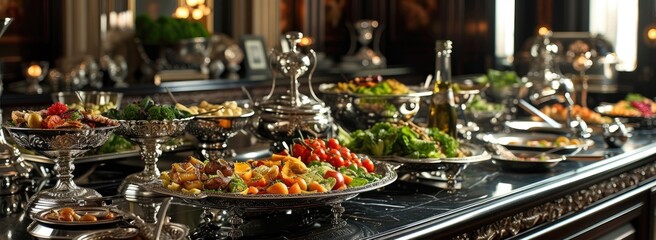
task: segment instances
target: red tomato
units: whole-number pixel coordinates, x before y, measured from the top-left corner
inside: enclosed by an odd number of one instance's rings
[[[342,157],[346,159],[351,158],[351,153],[349,149],[345,147],[344,147],[340,149],[340,153]]]
[[[308,149],[301,144],[296,143],[296,144],[293,145],[292,150],[292,155],[297,157],[301,157],[305,155],[305,153],[307,150]]]
[[[334,149],[330,149],[328,152],[329,155],[341,155],[339,151],[340,150]]]
[[[321,161],[320,157],[316,154],[310,154],[310,155],[307,159],[307,163],[309,163],[315,161],[319,162]]]
[[[344,159],[341,156],[337,155],[332,155],[329,160],[329,163],[335,167],[336,168],[337,168],[341,167],[345,165]]]
[[[325,161],[326,159],[327,161],[328,157],[325,151],[325,149],[321,148],[314,148],[316,149],[312,150],[312,154],[313,154],[317,155],[320,159]]]
[[[333,178],[336,180],[336,184],[333,186],[332,190],[336,190],[345,185],[344,178],[342,174],[336,171],[330,170],[329,170],[325,173],[324,178]]]
[[[360,159],[356,157],[357,158],[352,158],[351,161],[352,164],[354,164],[359,167],[360,166],[362,166],[362,163]]]
[[[319,143],[319,146],[323,147],[321,148],[326,148],[326,144],[324,140],[319,138],[319,139],[314,140]]]
[[[373,163],[370,159],[366,158],[365,157],[362,161],[362,165],[369,173],[374,172],[375,168]]]
[[[328,141],[327,145],[329,148],[336,149],[340,149],[341,147],[341,146],[338,140],[334,138],[330,138]]]

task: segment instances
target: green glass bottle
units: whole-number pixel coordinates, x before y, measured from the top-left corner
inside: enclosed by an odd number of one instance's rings
[[[452,42],[449,40],[438,40],[436,43],[436,60],[433,92],[429,112],[428,127],[434,128],[438,128],[452,137],[457,138],[456,134],[457,114],[453,89],[452,90],[451,69],[451,62]]]

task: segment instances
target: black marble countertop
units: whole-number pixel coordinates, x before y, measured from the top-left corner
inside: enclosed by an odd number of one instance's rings
[[[426,234],[458,232],[481,219],[492,217],[498,213],[518,206],[535,204],[541,198],[547,199],[555,193],[581,185],[585,182],[629,169],[643,164],[656,154],[656,143],[651,144],[656,136],[650,132],[635,132],[633,138],[620,149],[607,149],[602,140],[595,137],[595,145],[579,154],[610,156],[606,159],[595,161],[563,161],[550,171],[539,173],[516,173],[502,171],[490,161],[468,165],[458,177],[458,189],[443,189],[444,181],[434,180],[414,174],[401,174],[396,182],[382,189],[362,194],[341,204],[345,209],[341,224],[331,225],[332,214],[330,206],[307,209],[294,209],[285,211],[247,212],[244,216],[245,221],[241,228],[245,239],[360,239],[409,238],[422,237]],[[126,175],[143,170],[143,165],[138,157],[77,165],[75,173],[78,184],[96,189],[104,196],[115,195],[117,187]],[[15,194],[1,196],[0,213],[0,236],[7,236],[11,239],[30,239],[27,229],[32,220],[23,213],[26,200],[38,187],[53,185],[54,181],[42,181],[38,178],[22,181],[23,190]],[[168,213],[172,221],[188,225],[195,237],[202,237],[199,226],[203,208],[186,204],[179,200],[175,200]],[[160,169],[167,170],[173,161],[182,161],[191,151],[165,153],[158,164]],[[120,207],[147,217],[148,205],[127,201],[116,201]],[[226,233],[230,229],[225,210],[211,210],[214,214],[214,220],[220,232]],[[251,144],[252,140],[244,135],[230,140],[232,146]],[[251,152],[255,149],[266,149],[266,143],[243,149],[237,153]],[[206,239],[215,239],[212,235],[205,234]]]

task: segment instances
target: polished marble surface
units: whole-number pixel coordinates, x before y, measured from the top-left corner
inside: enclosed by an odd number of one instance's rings
[[[607,150],[601,139],[596,139],[594,147],[578,154],[617,156],[609,159],[597,161],[563,161],[550,171],[541,173],[515,173],[502,171],[490,161],[468,165],[458,177],[457,189],[443,190],[444,181],[435,180],[439,174],[401,174],[399,180],[383,189],[361,194],[357,197],[342,204],[346,211],[342,217],[345,221],[337,225],[330,224],[332,216],[330,207],[269,212],[247,212],[243,215],[244,223],[241,227],[245,239],[378,239],[396,231],[406,229],[423,222],[454,216],[498,200],[570,178],[613,161],[620,161],[622,157],[630,155],[637,149],[647,149],[655,146],[648,146],[656,137],[652,132],[637,132],[634,136],[623,148]],[[0,195],[0,239],[7,235],[11,239],[30,239],[27,229],[32,220],[24,214],[25,200],[36,190],[53,184],[54,180],[35,179],[15,181],[21,185],[23,190],[15,194]],[[82,186],[94,188],[105,196],[116,195],[116,189],[126,175],[141,171],[142,165],[140,159],[124,159],[126,160],[76,165],[76,182]],[[224,237],[230,229],[227,213],[222,210],[207,210],[213,214],[213,223],[200,228],[203,208],[188,205],[179,200],[175,200],[168,212],[174,222],[183,223],[191,229],[193,239],[215,239],[217,234]],[[114,201],[121,209],[131,211],[144,218],[152,218],[155,211],[154,207],[160,199],[150,199],[154,204],[144,202]],[[189,151],[165,154],[159,164],[161,169],[168,169],[172,161],[184,159],[190,152]],[[251,144],[250,140],[237,140],[244,146]],[[262,146],[245,148],[247,153]],[[218,230],[213,232],[207,229]]]

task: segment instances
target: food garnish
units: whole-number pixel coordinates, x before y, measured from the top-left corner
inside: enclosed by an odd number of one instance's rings
[[[579,139],[573,138],[572,139],[562,136],[558,136],[554,141],[550,141],[545,139],[534,140],[530,140],[523,143],[519,142],[510,142],[507,144],[512,145],[524,145],[530,147],[557,147],[574,146],[578,146],[582,144],[582,143]]]
[[[56,102],[47,109],[36,111],[13,111],[11,115],[12,119],[10,123],[15,126],[20,127],[40,129],[73,129],[90,128],[106,126],[115,126],[119,124],[115,121],[99,115],[95,115],[76,109],[69,109],[64,103]]]
[[[589,123],[602,124],[607,123],[611,123],[612,119],[608,117],[605,117],[598,113],[586,107],[582,107],[581,105],[574,105],[572,108],[572,117],[580,116],[583,121]],[[567,109],[561,104],[557,103],[549,106],[545,106],[540,110],[550,117],[556,120],[561,121],[567,121]],[[534,118],[537,120],[538,118]]]
[[[377,156],[389,156],[393,154],[405,157],[414,158],[427,158],[462,157],[468,155],[459,148],[459,142],[436,128],[422,128],[412,123],[399,121],[398,123],[389,123],[385,122],[377,123],[369,129],[363,130],[358,130],[348,135],[340,132],[340,138],[343,143],[355,152]]]
[[[366,169],[352,165],[348,167],[336,168],[327,163],[315,161],[307,165],[297,157],[274,154],[270,159],[264,160],[230,163],[222,160],[216,161],[201,161],[193,157],[188,157],[186,162],[174,163],[169,171],[162,172],[160,176],[163,186],[170,190],[182,192],[188,194],[198,194],[202,192],[210,192],[231,193],[248,195],[257,194],[304,194],[325,192],[362,186],[381,178],[379,174],[368,173]]]
[[[80,213],[76,212],[73,208],[66,207],[56,210],[51,210],[43,216],[47,219],[68,222],[72,222],[76,221],[81,222],[95,222],[105,220],[112,220],[116,218],[115,214],[110,211],[107,211],[103,213],[97,214],[84,213],[83,214],[81,210]]]
[[[653,117],[656,112],[656,103],[650,99],[636,93],[629,93],[624,100],[619,101],[618,103],[614,104],[611,110],[606,114],[612,115],[628,117]]]
[[[410,93],[410,91],[407,86],[395,79],[387,79],[383,80],[382,76],[378,75],[377,76],[357,77],[347,82],[339,82],[334,89],[335,92],[344,93],[355,93],[369,95],[398,95]]]
[[[194,115],[201,114],[201,116],[213,117],[214,116],[241,116],[244,112],[242,108],[238,106],[237,102],[233,101],[227,101],[221,104],[211,104],[206,101],[202,101],[197,105],[188,107],[179,103],[176,104],[176,108],[182,111],[186,111]]]
[[[104,113],[103,115],[113,119],[122,120],[170,120],[190,117],[192,114],[186,111],[182,111],[171,105],[165,104],[156,104],[151,97],[146,97],[140,101],[129,104],[119,110],[115,109],[111,109]]]

